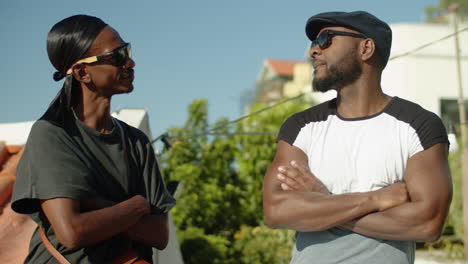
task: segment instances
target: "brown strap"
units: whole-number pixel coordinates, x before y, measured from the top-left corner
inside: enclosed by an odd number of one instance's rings
[[[57,261],[61,264],[71,264],[60,252],[56,250],[54,246],[50,243],[42,227],[40,225],[39,228],[41,239],[47,249]]]
[[[126,250],[122,253],[122,254],[116,257],[111,263],[112,264],[149,264],[149,263],[142,260],[138,257],[138,253],[134,250],[130,248]]]
[[[137,253],[133,250],[129,249],[112,261],[112,264],[148,264],[150,263],[146,261],[139,258]],[[47,249],[57,261],[61,264],[71,264],[60,252],[55,249],[48,239],[42,227],[40,226],[39,225],[39,230],[41,238],[42,241]]]

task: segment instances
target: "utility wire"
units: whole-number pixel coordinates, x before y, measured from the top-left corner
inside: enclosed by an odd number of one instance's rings
[[[198,137],[204,135],[260,135],[265,134],[269,135],[275,132],[254,132],[232,133],[212,133],[211,131],[217,130],[228,126],[250,117],[256,115],[273,108],[284,103],[298,99],[304,96],[306,94],[305,92],[299,95],[279,102],[270,106],[266,107],[254,112],[247,115],[242,116],[238,118],[223,124],[203,131],[199,133],[195,133],[191,135],[185,137],[177,138],[179,140],[184,140],[193,138]],[[468,30],[468,26],[462,29],[438,39],[425,44],[407,52],[397,55],[390,57],[389,61],[393,60],[410,55],[429,46],[436,44],[436,43],[447,39],[457,34]],[[158,140],[169,136],[167,132],[157,137],[151,141],[151,144],[155,143]]]
[[[151,141],[151,144],[153,144],[157,141],[165,137],[168,137],[168,133],[166,132],[162,134],[157,137]]]
[[[227,132],[208,132],[207,135],[225,135],[229,136],[244,135],[277,135],[277,132],[237,132],[233,133]]]
[[[425,44],[407,52],[394,56],[389,59],[389,61],[392,60],[403,57],[408,56],[411,54],[416,52],[429,46],[436,44],[436,43],[447,39],[457,34],[465,31],[468,30],[468,27],[466,27],[462,29],[443,37],[439,39]]]
[[[266,107],[254,112],[240,117],[236,119],[223,124],[210,129],[205,130],[204,132],[209,132],[211,131],[220,129],[232,124],[234,124],[247,118],[252,117],[250,116],[256,115],[268,110],[285,103],[291,101],[298,99],[305,95],[305,93],[300,94],[300,95],[283,100],[277,103]]]
[[[303,93],[293,97],[289,98],[281,101],[277,103],[266,107],[252,113],[245,115],[233,120],[203,131],[198,133],[194,133],[194,134],[179,138],[176,139],[178,140],[184,140],[193,138],[209,134],[211,131],[218,130],[241,121],[254,115],[256,115],[275,107],[290,101],[296,100],[304,96],[307,93]],[[153,143],[160,139],[164,137],[168,137],[168,133],[164,133],[153,140],[151,143]]]

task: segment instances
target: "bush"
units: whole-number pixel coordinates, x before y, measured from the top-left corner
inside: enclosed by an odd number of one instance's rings
[[[185,230],[178,232],[184,263],[189,264],[224,264],[226,259],[228,258],[228,250],[230,246],[230,242],[226,238],[219,236],[205,234],[201,228],[190,227]]]
[[[271,229],[262,224],[262,225],[254,227],[246,226],[242,226],[240,230],[234,235],[234,242],[233,249],[238,256],[239,256],[238,263],[249,264],[282,264],[289,263],[291,256],[292,248],[294,244],[294,231],[288,230]]]
[[[444,249],[447,253],[447,258],[452,259],[463,259],[464,255],[463,240],[464,231],[463,206],[462,179],[461,158],[461,148],[458,152],[449,154],[449,163],[453,186],[453,196],[448,217],[444,229],[443,234],[440,240],[434,243],[427,243],[423,246],[429,250],[438,249]]]
[[[458,238],[463,238],[463,206],[462,183],[461,158],[461,153],[460,151],[456,153],[450,153],[449,158],[449,164],[451,172],[453,187],[453,196],[448,218],[446,224],[446,235],[453,235]]]

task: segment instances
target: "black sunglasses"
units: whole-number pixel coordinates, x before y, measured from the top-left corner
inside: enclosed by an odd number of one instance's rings
[[[325,30],[314,40],[311,43],[310,49],[318,45],[322,50],[328,48],[331,44],[333,36],[340,35],[345,36],[349,36],[359,38],[367,38],[365,35],[357,33],[346,32],[342,31],[330,30]]]
[[[130,43],[125,43],[124,45],[116,49],[109,53],[101,55],[95,56],[90,57],[79,60],[73,64],[73,66],[68,70],[67,70],[66,74],[70,74],[72,73],[72,69],[74,65],[82,63],[93,63],[101,61],[107,58],[111,57],[113,61],[115,66],[123,66],[131,56],[131,47]]]

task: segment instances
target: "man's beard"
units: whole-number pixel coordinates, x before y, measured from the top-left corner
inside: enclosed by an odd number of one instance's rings
[[[315,75],[312,83],[313,91],[326,92],[330,90],[334,90],[338,91],[345,86],[350,84],[354,82],[359,78],[362,73],[362,66],[358,62],[356,58],[356,52],[354,51],[346,55],[340,63],[331,66],[326,73],[327,75],[319,80]]]

